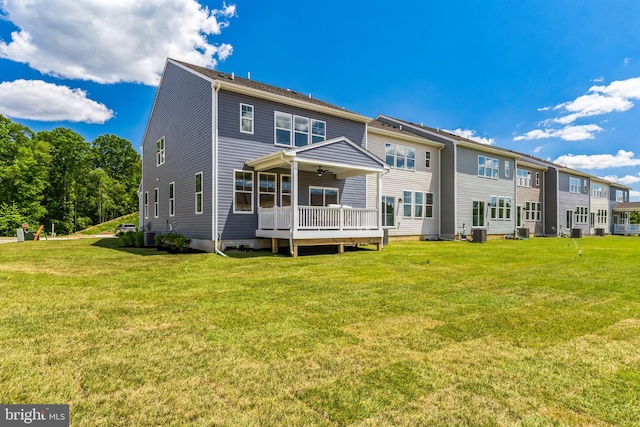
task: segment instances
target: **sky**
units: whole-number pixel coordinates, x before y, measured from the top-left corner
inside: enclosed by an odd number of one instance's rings
[[[0,113],[39,132],[61,126],[73,129],[89,141],[102,134],[115,134],[131,141],[135,148],[141,144],[165,61],[169,57],[243,76],[250,72],[252,79],[304,93],[372,118],[382,114],[457,133],[484,143],[528,154],[630,186],[632,201],[640,201],[640,105],[640,18],[640,3],[636,0],[597,1],[593,0],[462,0],[456,1],[416,0],[378,1],[326,0],[322,2],[238,0],[226,2],[209,0],[0,0]]]

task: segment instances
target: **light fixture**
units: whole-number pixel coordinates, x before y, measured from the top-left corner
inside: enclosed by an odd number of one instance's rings
[[[402,198],[399,198],[398,201],[399,204],[402,204],[403,202]]]

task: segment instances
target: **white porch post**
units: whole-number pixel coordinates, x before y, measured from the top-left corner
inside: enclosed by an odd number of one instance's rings
[[[299,193],[298,188],[298,163],[295,159],[291,165],[291,175],[292,199],[291,203],[292,211],[291,216],[293,234],[295,235],[298,230],[299,224],[298,213],[298,197]]]
[[[378,229],[382,229],[382,200],[381,202],[382,194],[382,174],[379,172],[377,172],[377,189],[376,193],[377,195],[376,206],[378,213]]]

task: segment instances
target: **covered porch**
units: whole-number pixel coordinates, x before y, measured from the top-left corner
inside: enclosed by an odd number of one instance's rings
[[[640,212],[640,202],[625,202],[623,203],[618,203],[613,209],[613,228],[612,233],[618,235],[640,235],[640,224],[631,224],[630,221],[631,213]]]
[[[374,244],[379,251],[382,247],[383,239],[381,198],[382,184],[381,177],[387,168],[383,161],[348,139],[343,137],[306,146],[283,150],[246,162],[258,173],[284,169],[290,171],[290,198],[280,200],[280,206],[276,204],[258,207],[258,226],[255,237],[271,239],[272,252],[277,252],[280,244],[288,244],[292,256],[296,257],[300,246],[336,245],[341,254],[348,245]],[[375,207],[367,207],[367,196],[366,179],[361,179],[362,186],[344,185],[348,180],[375,173],[377,182]],[[335,182],[335,188],[326,186],[327,182]]]

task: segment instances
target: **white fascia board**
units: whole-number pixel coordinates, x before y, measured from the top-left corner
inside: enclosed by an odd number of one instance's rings
[[[367,132],[368,132],[387,137],[393,137],[407,141],[435,147],[441,149],[444,147],[444,144],[438,142],[432,141],[426,138],[413,135],[403,134],[388,130],[371,127],[367,126]]]

